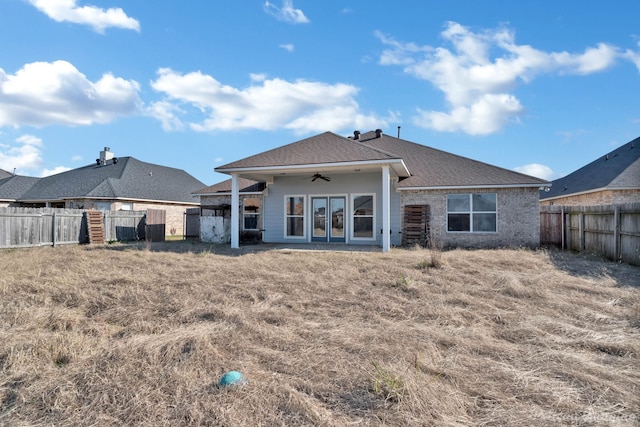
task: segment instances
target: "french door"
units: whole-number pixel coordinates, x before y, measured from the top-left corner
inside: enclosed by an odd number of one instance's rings
[[[312,241],[319,242],[345,242],[344,215],[345,217],[345,197],[337,196],[331,196],[327,197],[312,197],[312,213],[313,217],[312,236]]]

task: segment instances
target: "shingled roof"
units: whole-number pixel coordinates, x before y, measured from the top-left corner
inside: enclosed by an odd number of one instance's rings
[[[548,181],[460,156],[409,141],[387,135],[378,130],[361,134],[356,138],[348,138],[329,132],[324,133],[218,167],[215,171],[224,172],[247,170],[269,167],[280,167],[284,168],[292,166],[319,165],[380,161],[402,161],[409,173],[405,176],[401,176],[396,188],[432,188],[498,186],[540,186],[549,185]]]
[[[195,191],[204,187],[203,183],[182,170],[139,161],[132,157],[123,157],[108,160],[103,164],[93,164],[40,179],[37,183],[20,197],[20,202],[35,202],[79,198],[140,200],[185,203],[198,203],[191,194]]]
[[[0,175],[0,201],[9,202],[13,202],[19,199],[22,195],[36,184],[41,178],[15,175],[8,173],[8,176]],[[0,172],[6,172],[1,170],[0,170]]]
[[[625,144],[566,176],[553,181],[549,192],[541,193],[541,200],[567,196],[573,194],[604,190],[615,190],[640,189],[640,137]]]
[[[205,195],[230,194],[232,181],[229,179],[213,185],[206,187],[194,192],[193,194],[201,196]],[[243,178],[239,178],[238,182],[239,192],[242,193],[254,193],[263,191],[266,187],[265,183]]]

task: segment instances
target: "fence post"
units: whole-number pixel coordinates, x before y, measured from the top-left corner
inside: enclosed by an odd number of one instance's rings
[[[52,214],[52,245],[55,249],[57,236],[56,229],[57,229],[56,224],[56,211],[54,210]]]
[[[584,213],[581,209],[581,211],[579,214],[579,252],[583,252],[583,251],[585,247],[585,243],[584,218]]]
[[[620,211],[620,206],[615,204],[614,209],[614,246],[613,250],[614,256],[614,261],[618,261],[620,257],[621,243],[620,216],[621,212]]]
[[[565,242],[565,220],[566,222],[565,213],[565,207],[561,205],[561,249],[564,250],[566,249]]]

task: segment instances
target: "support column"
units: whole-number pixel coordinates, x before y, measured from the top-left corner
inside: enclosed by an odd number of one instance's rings
[[[382,248],[383,252],[390,252],[390,179],[390,169],[388,165],[382,166]]]
[[[238,173],[231,173],[231,228],[231,249],[239,249],[239,194]]]

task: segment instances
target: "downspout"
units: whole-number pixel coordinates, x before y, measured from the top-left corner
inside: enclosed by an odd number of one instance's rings
[[[238,177],[237,173],[232,173],[231,186],[231,227],[231,249],[239,249],[239,190]]]
[[[384,165],[382,168],[382,252],[390,252],[390,169],[388,165]]]

